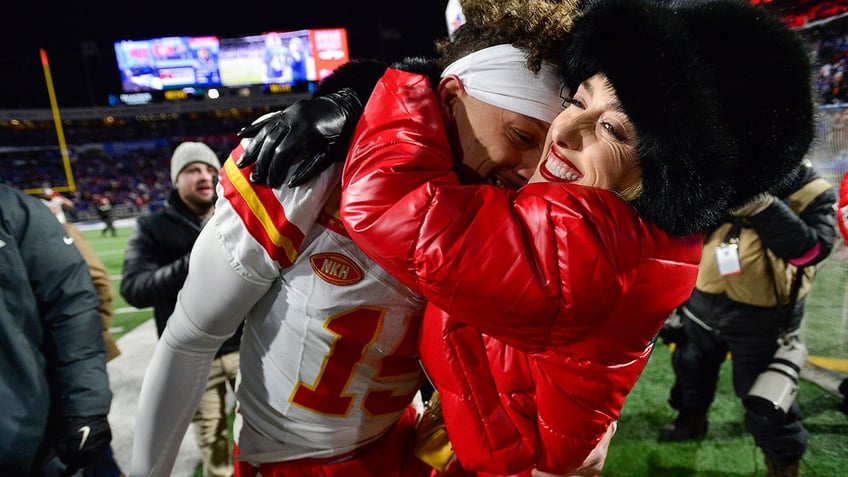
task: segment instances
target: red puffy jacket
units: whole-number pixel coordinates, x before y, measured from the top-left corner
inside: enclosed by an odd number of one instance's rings
[[[602,436],[610,422],[618,419],[625,399],[645,366],[655,337],[669,313],[689,296],[695,284],[701,252],[701,236],[674,239],[640,217],[632,207],[609,190],[554,183],[529,184],[517,192],[486,185],[459,186],[438,104],[426,78],[390,69],[378,84],[357,127],[343,175],[342,219],[356,243],[392,275],[430,299],[420,338],[421,359],[441,396],[446,426],[457,457],[466,468],[498,474],[528,473],[531,467],[558,474],[578,467]]]

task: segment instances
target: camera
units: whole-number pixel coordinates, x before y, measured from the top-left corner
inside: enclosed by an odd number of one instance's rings
[[[782,420],[785,416],[793,402],[799,390],[798,380],[800,371],[806,360],[808,352],[797,333],[784,335],[778,338],[778,347],[768,368],[758,375],[751,389],[743,400],[745,407],[772,420]]]
[[[686,338],[686,334],[683,325],[681,308],[677,308],[670,313],[658,334],[658,337],[662,340],[664,344],[669,345],[673,343],[678,344],[682,344]]]

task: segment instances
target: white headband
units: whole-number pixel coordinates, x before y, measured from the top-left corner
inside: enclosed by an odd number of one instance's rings
[[[543,62],[539,73],[533,73],[527,66],[527,60],[525,52],[511,45],[503,44],[482,49],[469,54],[452,63],[443,70],[441,76],[456,75],[461,79],[465,88],[472,97],[488,104],[531,117],[550,123],[563,110],[561,94],[562,83],[554,66]]]

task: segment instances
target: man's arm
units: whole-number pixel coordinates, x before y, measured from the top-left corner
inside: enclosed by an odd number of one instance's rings
[[[182,286],[188,271],[189,253],[168,264],[160,266],[157,260],[157,245],[151,238],[141,222],[132,232],[127,244],[123,266],[123,277],[120,287],[121,294],[127,302],[136,307],[140,308],[152,306],[162,303],[173,303],[179,290]]]
[[[248,282],[229,265],[217,241],[215,221],[211,221],[201,232],[192,252],[188,276],[182,289],[174,312],[168,320],[168,325],[157,344],[145,375],[140,393],[133,448],[130,476],[166,476],[170,475],[180,444],[206,386],[210,365],[219,347],[237,328],[254,304],[266,293],[270,286]]]
[[[764,245],[778,256],[797,266],[815,265],[829,256],[835,244],[836,231],[834,210],[837,202],[836,191],[831,187],[817,194],[811,202],[798,213],[791,209],[789,200],[774,199],[766,208],[746,218],[747,222],[759,235]],[[812,181],[803,188],[817,186]]]
[[[56,193],[56,197],[58,197],[61,199],[61,203],[63,208],[74,208],[75,204],[71,200],[64,196],[58,193]]]
[[[301,163],[287,183],[289,187],[300,186],[309,182],[334,162],[343,161],[348,148],[352,131],[358,120],[363,106],[372,94],[374,87],[387,69],[387,65],[377,60],[354,60],[342,65],[320,83],[311,100],[303,100],[284,110],[265,115],[239,132],[239,137],[251,139],[238,163],[239,168],[254,166],[250,176],[252,182],[276,187],[282,184],[290,165]],[[440,71],[434,62],[425,58],[410,57],[392,65],[391,68],[426,76],[434,90],[439,81]]]

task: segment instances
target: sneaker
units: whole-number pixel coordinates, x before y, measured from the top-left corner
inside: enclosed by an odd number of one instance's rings
[[[708,429],[708,421],[706,416],[706,412],[681,412],[673,422],[665,425],[662,429],[659,441],[677,442],[698,439],[703,437],[706,433]]]

